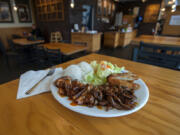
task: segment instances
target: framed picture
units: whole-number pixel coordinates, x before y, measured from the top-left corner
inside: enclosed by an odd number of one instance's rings
[[[19,22],[32,22],[31,15],[29,8],[29,5],[23,4],[19,5],[17,5],[18,9],[17,11],[18,15]]]
[[[102,0],[97,0],[97,15],[100,16],[102,15]]]
[[[8,2],[0,2],[0,23],[11,22],[13,22],[13,19],[11,10],[10,3]]]
[[[148,5],[146,8],[144,16],[144,21],[142,22],[147,23],[156,23],[157,21],[157,20],[159,13],[160,8],[160,4],[150,4],[152,5]]]

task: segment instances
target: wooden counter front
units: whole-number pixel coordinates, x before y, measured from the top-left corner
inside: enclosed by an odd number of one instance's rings
[[[129,43],[130,45],[131,40],[135,37],[136,33],[136,31],[131,32],[124,33],[116,32],[105,32],[104,35],[104,46],[112,47],[115,48],[115,47],[119,46],[123,47],[128,45]]]
[[[118,46],[119,44],[119,37],[120,33],[118,32],[105,32],[104,35],[104,46],[113,47],[114,48]]]
[[[99,50],[101,45],[101,33],[92,34],[88,33],[76,32],[72,32],[71,35],[71,42],[74,44],[83,44],[87,45],[88,49],[87,50],[91,52],[95,52]]]

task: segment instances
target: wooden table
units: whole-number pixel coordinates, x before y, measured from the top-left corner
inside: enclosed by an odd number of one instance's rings
[[[146,106],[137,112],[127,116],[112,118],[100,118],[85,116],[69,110],[64,107],[56,101],[50,93],[46,93],[19,100],[16,100],[16,96],[18,87],[19,80],[16,80],[0,85],[0,130],[0,134],[3,135],[72,135],[120,135],[118,134],[127,135],[179,135],[180,133],[180,86],[180,72],[172,70],[149,65],[134,62],[117,58],[95,54],[91,54],[57,66],[64,68],[71,64],[75,64],[81,61],[106,60],[118,65],[119,66],[125,66],[129,70],[140,76],[146,83],[149,88],[150,92],[150,98]]]
[[[87,50],[90,52],[95,52],[99,50],[100,50],[101,46],[101,37],[102,33],[92,33],[76,32],[71,32],[71,40],[73,44],[86,44],[88,48]]]
[[[22,38],[18,39],[14,39],[13,41],[15,44],[24,46],[31,45],[35,45],[39,44],[44,43],[44,40],[38,40],[32,41],[28,40],[25,38]]]
[[[142,41],[146,43],[153,44],[161,45],[176,46],[180,46],[180,37],[176,37],[160,36],[144,35],[142,35],[138,37],[133,39],[131,43],[135,45],[139,45],[140,41]]]
[[[49,49],[60,49],[63,54],[66,55],[72,55],[72,54],[87,50],[87,47],[82,45],[78,45],[63,43],[46,43],[48,44],[44,44],[44,48],[45,47]]]

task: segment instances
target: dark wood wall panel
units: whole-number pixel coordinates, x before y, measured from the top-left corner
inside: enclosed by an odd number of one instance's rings
[[[64,0],[64,20],[62,21],[57,21],[45,22],[41,22],[36,15],[36,18],[38,27],[40,28],[44,36],[46,41],[49,42],[50,37],[50,33],[52,32],[59,31],[61,32],[64,40],[70,40],[70,30],[69,15],[69,0]],[[35,4],[35,2],[33,3]],[[33,6],[35,7],[35,5]]]
[[[133,12],[132,8],[136,6],[140,7],[139,17],[140,16],[144,17],[144,15],[147,5],[152,4],[161,4],[162,0],[148,0],[144,3],[140,2],[127,2],[118,4],[117,8],[118,7],[117,11],[119,11],[117,12],[121,11],[125,14],[132,14]],[[152,29],[155,28],[156,24],[157,23],[143,23],[143,22],[139,25],[138,32],[137,34],[139,35],[144,34],[151,35],[152,33]]]
[[[94,29],[102,32],[106,31],[113,23],[112,22],[108,23],[104,23],[100,21],[97,20],[96,16],[97,4],[97,0],[75,0],[75,8],[73,9],[70,8],[70,0],[64,0],[64,21],[45,22],[41,22],[36,15],[36,18],[38,27],[40,28],[43,33],[45,37],[46,41],[49,41],[50,37],[50,33],[52,32],[59,31],[61,32],[64,39],[70,41],[71,37],[69,36],[71,36],[70,31],[71,33],[71,29],[73,26],[73,24],[78,23],[76,24],[81,24],[82,14],[82,4],[89,5],[93,6],[95,14],[94,19]],[[34,6],[35,8],[35,5]]]
[[[103,23],[102,21],[98,21],[97,18],[96,14],[97,12],[97,0],[75,0],[75,7],[74,9],[70,9],[70,23],[72,28],[74,26],[72,25],[76,23],[80,25],[82,20],[82,5],[91,5],[94,9],[94,29],[99,31],[102,32],[106,31],[109,27],[113,25],[114,21],[114,16],[112,19],[110,22],[111,23]]]

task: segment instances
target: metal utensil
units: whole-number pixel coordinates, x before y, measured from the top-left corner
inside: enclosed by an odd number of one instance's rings
[[[38,82],[30,89],[25,93],[26,95],[30,94],[39,83],[47,77],[53,75],[55,71],[55,66],[54,66],[52,67],[51,67],[49,71],[46,76],[45,76]]]

